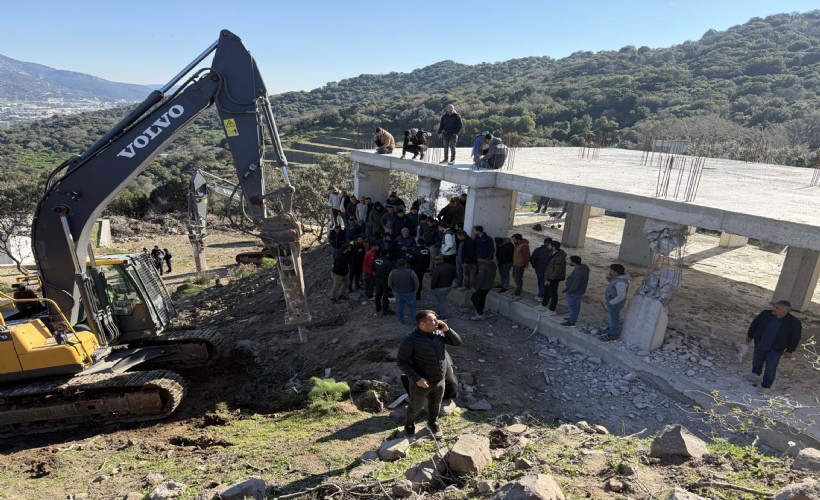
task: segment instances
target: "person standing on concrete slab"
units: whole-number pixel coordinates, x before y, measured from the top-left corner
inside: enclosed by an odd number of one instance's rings
[[[535,309],[542,311],[547,311],[547,316],[556,316],[556,312],[560,282],[566,280],[566,253],[560,249],[560,242],[556,241],[549,242],[550,255],[550,259],[545,271],[545,277],[548,284],[546,287],[546,292],[540,307]]]
[[[802,322],[791,314],[791,303],[785,300],[781,300],[773,303],[771,309],[764,310],[755,317],[750,326],[747,333],[746,344],[751,343],[754,339],[754,348],[751,378],[753,383],[761,382],[759,392],[765,393],[771,388],[781,356],[789,360],[799,344],[802,331]]]
[[[421,411],[425,401],[427,401],[427,426],[436,437],[441,433],[437,420],[444,394],[448,364],[446,350],[446,345],[459,346],[462,342],[460,336],[430,310],[421,310],[415,315],[416,328],[402,340],[397,353],[397,366],[409,378],[409,400],[404,429],[407,436],[412,437],[415,433],[415,419]]]
[[[609,325],[606,333],[599,338],[605,341],[617,340],[620,336],[620,314],[626,302],[626,298],[629,287],[629,281],[630,277],[623,265],[615,263],[610,265],[607,276],[609,283],[604,293],[604,297],[607,313]]]
[[[471,301],[476,309],[476,314],[469,319],[474,321],[478,321],[486,318],[485,309],[486,298],[489,292],[492,288],[496,272],[496,263],[492,260],[478,260],[478,271],[476,275],[474,291],[471,297]]]
[[[402,258],[397,260],[396,267],[388,276],[388,287],[393,291],[395,298],[396,310],[399,323],[404,324],[404,313],[405,305],[409,306],[410,318],[414,318],[417,311],[416,291],[419,286],[418,278],[411,268],[409,268],[406,260]]]
[[[452,284],[455,277],[455,267],[451,262],[444,261],[440,258],[437,258],[435,267],[432,272],[430,286],[436,297],[436,307],[438,316],[441,320],[445,320],[449,317],[447,303],[447,296],[450,292],[452,288]]]
[[[440,126],[438,130],[438,138],[443,139],[444,159],[439,163],[452,165],[455,161],[456,147],[458,139],[458,135],[461,131],[463,126],[461,117],[456,111],[454,105],[450,104],[447,108],[445,114],[441,117]]]
[[[538,294],[536,297],[536,302],[541,302],[545,296],[545,276],[546,270],[552,255],[550,250],[551,238],[547,236],[544,240],[542,245],[533,251],[530,259],[530,263],[535,271],[538,287]]]
[[[386,130],[377,126],[374,138],[374,142],[376,146],[376,154],[392,154],[393,150],[395,147],[395,141],[393,136]]]
[[[510,271],[513,265],[514,247],[512,240],[508,238],[496,237],[494,239],[496,247],[496,257],[501,283],[493,287],[500,293],[504,293],[509,289]]]
[[[513,278],[516,285],[512,300],[515,301],[520,300],[521,293],[523,288],[523,278],[525,268],[529,265],[530,259],[529,241],[520,234],[517,233],[512,236],[512,241],[514,245],[512,268],[513,272]]]
[[[587,288],[589,276],[589,267],[582,263],[581,257],[573,255],[571,256],[569,265],[574,269],[567,279],[564,292],[566,293],[569,310],[569,316],[567,320],[560,326],[575,327],[581,306],[581,300]]]

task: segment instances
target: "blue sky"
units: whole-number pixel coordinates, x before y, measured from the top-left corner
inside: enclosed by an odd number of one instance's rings
[[[215,40],[223,27],[239,35],[256,58],[270,93],[312,89],[330,82],[367,73],[407,72],[448,58],[467,65],[530,56],[564,57],[578,50],[596,51],[620,48],[627,45],[665,47],[700,38],[709,28],[722,30],[754,18],[785,12],[804,12],[820,7],[818,0],[588,0],[584,2],[545,0],[464,1],[459,0],[412,2],[365,1],[273,0],[196,1],[38,0],[34,2],[4,1],[0,21],[0,54],[16,59],[89,74],[113,81],[147,84],[164,84]]]

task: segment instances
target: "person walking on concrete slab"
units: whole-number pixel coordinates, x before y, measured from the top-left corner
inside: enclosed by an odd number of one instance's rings
[[[447,106],[446,113],[442,116],[437,134],[439,139],[443,139],[444,159],[439,163],[452,165],[455,161],[456,147],[458,139],[458,135],[461,131],[463,126],[461,117],[456,111],[454,105],[451,104]]]
[[[580,310],[581,300],[587,288],[589,276],[589,268],[586,264],[582,264],[582,258],[574,255],[570,257],[570,267],[574,268],[566,281],[564,293],[566,293],[569,310],[569,316],[567,320],[560,326],[575,327]]]
[[[626,298],[629,287],[629,281],[630,277],[623,265],[615,263],[610,266],[607,276],[609,283],[604,293],[605,303],[609,324],[607,333],[599,337],[604,341],[611,341],[620,338],[620,314],[626,302]]]
[[[445,389],[445,381],[448,369],[447,364],[446,345],[457,346],[463,344],[460,336],[443,321],[438,319],[435,313],[429,310],[420,310],[415,316],[416,328],[402,340],[397,353],[397,366],[409,378],[409,401],[404,428],[406,436],[411,437],[415,434],[415,419],[421,411],[425,401],[427,402],[427,426],[436,437],[442,434],[437,421]]]
[[[799,344],[802,331],[802,322],[791,314],[791,303],[785,300],[781,300],[773,303],[771,308],[760,312],[751,323],[747,333],[746,343],[748,344],[754,341],[754,348],[751,378],[753,382],[760,382],[760,392],[765,392],[770,389],[775,379],[777,369],[781,356],[789,359]]]

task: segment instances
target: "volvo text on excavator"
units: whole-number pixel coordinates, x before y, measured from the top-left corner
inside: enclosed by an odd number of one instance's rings
[[[264,245],[275,255],[287,310],[285,320],[301,329],[310,320],[301,265],[300,227],[292,211],[293,190],[267,92],[255,61],[238,36],[224,29],[217,40],[161,89],[154,92],[85,152],[64,162],[49,176],[44,195],[35,211],[32,226],[32,242],[43,298],[14,298],[17,303],[32,301],[45,303],[46,310],[33,317],[0,322],[0,435],[102,421],[136,421],[162,418],[176,409],[184,392],[181,375],[162,368],[203,365],[218,355],[221,336],[213,329],[190,330],[176,329],[170,324],[176,313],[167,291],[147,255],[95,256],[89,243],[92,226],[107,204],[148,166],[149,162],[199,115],[214,105],[221,119],[250,216]],[[282,186],[267,192],[262,171],[275,165],[283,174]],[[274,201],[284,210],[272,215],[266,207]],[[209,67],[197,68],[212,54]]]

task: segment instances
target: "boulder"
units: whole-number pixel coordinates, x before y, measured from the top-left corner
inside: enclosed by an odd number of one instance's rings
[[[536,475],[527,475],[506,484],[493,494],[492,498],[496,500],[563,500],[566,498],[555,480],[551,475],[538,474]]]
[[[679,424],[665,426],[659,435],[652,441],[650,452],[651,457],[679,456],[700,458],[708,452],[706,448],[705,442],[693,435],[685,428]]]
[[[395,482],[392,488],[392,492],[394,497],[401,498],[406,498],[410,497],[414,495],[413,484],[408,480],[402,480]]]
[[[461,435],[446,458],[450,469],[456,474],[474,475],[484,470],[492,461],[490,453],[490,443],[488,437],[471,434]]]
[[[783,488],[776,493],[774,499],[777,500],[816,500],[820,498],[820,482],[812,479],[808,479],[802,482],[789,485]]]
[[[261,477],[252,477],[250,478],[233,484],[220,489],[217,493],[216,499],[225,500],[243,500],[247,498],[251,498],[255,500],[265,500],[266,483]]]
[[[378,413],[384,410],[384,404],[375,390],[369,390],[354,399],[354,403],[359,410],[364,411]]]
[[[149,495],[150,500],[164,500],[164,499],[177,497],[181,495],[185,489],[185,485],[173,481],[169,481],[158,485],[153,489]]]
[[[405,438],[399,438],[390,441],[386,441],[382,444],[378,453],[379,457],[382,461],[394,461],[406,457],[410,447],[410,441]]]
[[[797,470],[804,470],[814,472],[820,472],[820,450],[813,448],[803,448],[797,455],[792,465],[792,469]]]

